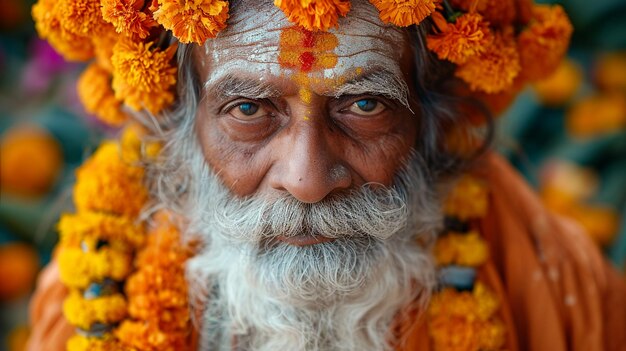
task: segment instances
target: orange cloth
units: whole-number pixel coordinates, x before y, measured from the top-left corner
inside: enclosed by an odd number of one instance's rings
[[[479,277],[497,293],[502,303],[500,316],[507,326],[507,350],[558,351],[624,351],[626,341],[626,283],[606,263],[595,245],[577,225],[549,214],[523,179],[500,157],[492,153],[479,160],[475,173],[488,181],[491,191],[490,213],[478,224],[490,247],[491,259],[481,269]],[[62,299],[66,292],[59,281],[57,268],[53,262],[43,273],[31,306],[33,331],[28,350],[33,351],[45,350],[60,351],[72,330],[61,314]],[[398,351],[430,351],[426,324],[419,320],[415,314],[399,327],[404,331]]]

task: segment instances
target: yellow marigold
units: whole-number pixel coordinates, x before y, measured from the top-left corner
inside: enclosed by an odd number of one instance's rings
[[[434,350],[441,351],[459,351],[500,350],[505,342],[505,327],[496,314],[500,304],[496,296],[481,283],[477,283],[472,292],[459,292],[453,289],[445,289],[433,296],[427,312],[429,333],[433,342]]]
[[[604,54],[599,57],[598,61],[595,65],[594,72],[594,79],[596,83],[601,89],[608,90],[619,90],[626,94],[626,51],[616,52]]]
[[[57,179],[63,164],[63,153],[57,140],[45,130],[37,127],[29,126],[23,126],[10,129],[0,138],[0,188],[3,194],[12,194],[20,196],[37,196],[42,195],[49,191]]]
[[[486,47],[490,45],[493,40],[493,36],[487,22],[483,20],[481,15],[473,13],[467,13],[458,17],[454,23],[449,24],[444,28],[440,28],[440,33],[427,36],[427,45],[429,49],[435,52],[440,59],[447,60],[457,64],[465,63],[469,57],[484,52]]]
[[[89,37],[99,34],[106,24],[102,16],[100,8],[100,0],[58,0],[58,6],[57,10],[59,15],[59,19],[64,29],[69,32],[77,35]]]
[[[125,39],[118,42],[115,47],[111,61],[113,66],[113,88],[118,99],[123,99],[128,106],[138,111],[144,108],[154,114],[158,113],[173,102],[174,98],[173,89],[175,85],[177,69],[173,64],[172,59],[176,51],[176,44],[162,50],[153,47],[154,43],[143,43]]]
[[[102,15],[105,20],[113,25],[116,32],[131,37],[136,37],[140,39],[144,39],[150,34],[150,30],[158,25],[152,17],[150,13],[143,10],[147,7],[146,0],[101,0],[102,8]]]
[[[61,6],[61,2],[54,0],[39,0],[32,8],[32,16],[35,22],[35,27],[40,37],[47,40],[65,59],[73,61],[84,61],[88,60],[94,56],[94,48],[89,37],[79,35],[69,32],[61,25],[60,12],[59,7]]]
[[[453,7],[468,12],[476,12],[480,14],[490,23],[497,26],[506,26],[512,24],[516,17],[516,4],[517,0],[451,0],[450,2]]]
[[[468,175],[463,175],[457,182],[454,187],[448,195],[444,202],[444,214],[464,220],[486,216],[488,205],[488,188],[486,183],[478,178]]]
[[[282,10],[290,21],[308,30],[314,31],[319,30],[326,31],[331,28],[337,26],[339,16],[345,16],[350,9],[351,4],[349,0],[274,0],[274,4]]]
[[[69,339],[67,343],[67,351],[129,351],[124,347],[110,335],[108,335],[102,338],[98,337],[94,337],[92,338],[76,334]]]
[[[228,1],[222,0],[158,0],[158,8],[154,13],[154,19],[164,27],[172,32],[175,37],[182,43],[195,43],[201,45],[208,39],[215,37],[217,33],[225,28],[228,17],[229,6]]]
[[[101,248],[95,252],[85,252],[80,248],[64,247],[59,252],[58,257],[60,276],[61,281],[67,286],[77,288],[86,288],[92,281],[101,281],[105,278],[109,278],[116,281],[121,281],[131,273],[132,265],[132,258],[131,253],[106,247]]]
[[[104,142],[92,157],[76,170],[77,178],[74,189],[74,203],[79,211],[99,211],[132,217],[136,217],[144,205],[148,197],[148,193],[143,183],[144,170],[140,167],[130,165],[121,159],[119,144],[111,142]]]
[[[453,264],[462,266],[477,267],[487,260],[489,252],[487,244],[475,230],[470,232],[461,234],[453,233],[444,234],[437,239],[434,250],[434,254],[438,265],[449,265]]]
[[[147,324],[141,321],[134,321],[126,320],[115,330],[115,334],[118,339],[120,344],[124,346],[124,350],[144,350],[148,351],[152,350],[167,351],[190,351],[189,331],[167,332],[160,330],[152,324]]]
[[[518,47],[523,74],[529,80],[536,80],[544,78],[548,76],[556,69],[566,53],[573,30],[573,27],[561,5],[536,5],[533,9],[533,17],[526,29],[522,31],[518,37]]]
[[[521,68],[519,60],[519,55],[511,31],[507,30],[503,33],[496,33],[492,44],[487,47],[483,53],[471,57],[462,65],[457,68],[455,75],[467,83],[472,91],[480,91],[488,93],[496,93],[501,92],[512,86],[514,80],[518,75]]]
[[[562,61],[556,70],[549,76],[533,84],[533,87],[541,102],[547,106],[559,106],[564,104],[571,100],[581,86],[583,75],[582,68],[571,60],[567,59]]]
[[[593,95],[580,100],[567,111],[566,116],[566,126],[568,131],[575,137],[587,137],[609,133],[618,131],[626,128],[626,97],[620,92],[612,92],[603,94]]]
[[[145,234],[143,225],[130,218],[97,212],[82,212],[78,214],[66,214],[62,215],[58,225],[61,245],[79,247],[82,241],[86,239],[90,239],[110,241],[122,241],[135,248],[142,246],[145,241]]]
[[[391,23],[397,26],[401,26],[403,27],[418,24],[435,11],[437,0],[369,0],[380,12],[380,19],[385,23]]]
[[[95,323],[111,324],[119,322],[127,316],[126,302],[122,294],[117,294],[90,299],[86,299],[77,291],[72,291],[65,300],[63,306],[64,315],[70,324],[83,329],[88,329]]]
[[[102,121],[113,126],[120,126],[128,120],[128,115],[122,111],[122,101],[117,99],[111,87],[111,74],[97,63],[92,63],[88,68],[84,70],[77,82],[77,90],[78,96],[86,111],[96,116]]]

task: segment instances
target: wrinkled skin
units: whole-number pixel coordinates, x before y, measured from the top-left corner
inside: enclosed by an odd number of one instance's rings
[[[354,2],[349,18],[340,23],[339,29],[330,31],[338,40],[338,45],[331,52],[339,58],[332,68],[308,72],[281,64],[279,56],[282,48],[280,36],[284,29],[292,26],[271,6],[260,7],[257,11],[247,11],[243,14],[232,13],[228,28],[215,39],[194,50],[194,59],[198,75],[204,86],[196,118],[198,135],[206,161],[229,188],[238,196],[259,195],[273,196],[281,192],[287,192],[302,202],[315,203],[336,192],[370,183],[391,184],[394,176],[408,157],[417,137],[418,117],[411,111],[417,111],[411,78],[413,60],[407,43],[406,34],[397,28],[384,26],[379,22],[374,8],[367,3]],[[378,74],[376,84],[372,84],[371,74]],[[386,91],[390,86],[403,94]]]

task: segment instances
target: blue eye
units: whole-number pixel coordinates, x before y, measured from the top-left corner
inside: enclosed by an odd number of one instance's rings
[[[243,103],[237,106],[240,112],[247,116],[251,116],[255,114],[258,111],[259,107],[258,105],[251,103]]]
[[[378,101],[371,99],[363,99],[356,102],[357,107],[361,110],[365,112],[370,112],[374,110],[377,106],[378,105]]]

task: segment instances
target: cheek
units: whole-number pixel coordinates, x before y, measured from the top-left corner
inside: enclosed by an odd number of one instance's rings
[[[254,149],[237,142],[228,137],[219,125],[216,119],[210,116],[204,108],[199,108],[196,120],[196,133],[205,159],[207,163],[229,189],[235,194],[239,196],[243,196],[251,194],[255,191],[262,180],[267,168],[264,165],[263,158],[263,154]]]
[[[388,186],[392,184],[395,176],[400,169],[404,166],[404,162],[408,159],[415,144],[417,131],[417,124],[415,120],[416,116],[410,116],[410,119],[406,118],[403,122],[384,134],[362,140],[350,142],[344,146],[345,153],[344,158],[363,184],[369,182],[378,183]]]

